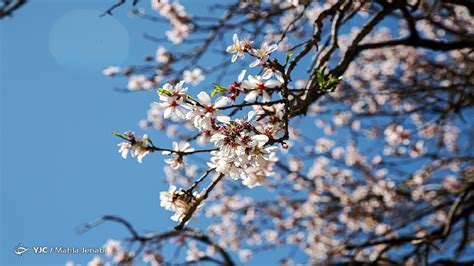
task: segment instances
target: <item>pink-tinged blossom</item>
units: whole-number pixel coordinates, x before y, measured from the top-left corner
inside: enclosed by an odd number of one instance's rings
[[[280,83],[284,83],[285,82],[283,76],[281,72],[275,68],[270,66],[265,66],[265,71],[263,75],[262,76],[263,79],[269,79],[275,76],[275,77]]]
[[[121,68],[116,66],[111,66],[103,70],[103,75],[111,77],[115,76],[115,75],[121,71]]]
[[[190,83],[194,86],[196,86],[200,84],[205,78],[205,77],[202,70],[200,68],[196,68],[191,71],[187,70],[184,71],[183,74],[184,81],[188,82],[186,83]]]
[[[90,266],[105,266],[110,264],[106,264],[99,256],[94,256],[94,258],[90,261],[89,261],[87,265]]]
[[[174,141],[172,145],[173,149],[172,148],[173,152],[171,151],[163,151],[162,154],[165,155],[175,154],[174,158],[166,159],[165,162],[173,169],[178,169],[184,166],[185,164],[184,158],[183,155],[187,153],[194,152],[195,150],[194,148],[190,148],[190,143],[186,142],[182,142],[178,143]]]
[[[459,192],[461,190],[462,186],[458,179],[455,177],[451,175],[447,175],[444,179],[442,183],[443,187],[449,192],[454,194]]]
[[[203,251],[199,250],[197,243],[193,241],[188,244],[188,248],[186,252],[186,261],[191,262],[195,261],[199,261],[201,259],[205,256],[205,253]]]
[[[243,249],[238,252],[239,256],[239,259],[243,262],[247,262],[250,258],[252,255],[252,254],[251,250],[247,249]]]
[[[410,146],[409,155],[412,158],[416,158],[423,155],[426,151],[423,140],[418,140],[411,148]]]
[[[199,105],[192,107],[190,112],[188,112],[187,118],[193,121],[195,127],[201,130],[206,130],[210,129],[215,119],[226,119],[226,116],[222,116],[218,111],[218,109],[225,106],[228,101],[227,97],[221,97],[217,98],[213,104],[211,98],[207,93],[202,91],[197,96],[198,102],[199,100]]]
[[[169,1],[162,0],[164,1],[152,1],[152,8],[158,12],[161,16],[165,17],[169,21],[171,25],[171,29],[165,32],[168,40],[175,44],[179,44],[185,39],[186,39],[193,29],[192,24],[189,23],[189,19],[184,7],[184,6],[177,2],[169,3]]]
[[[112,240],[108,240],[104,246],[105,250],[105,255],[109,257],[113,257],[114,262],[121,262],[126,256],[126,252],[122,246],[121,245],[120,241],[111,239]]]
[[[235,32],[233,35],[233,44],[229,46],[226,48],[226,52],[233,54],[231,60],[231,62],[235,62],[237,59],[238,58],[244,58],[246,49],[245,45],[246,41],[243,41],[239,40],[238,36]],[[247,42],[247,43],[251,44],[248,42]]]
[[[269,56],[272,52],[276,51],[278,47],[276,44],[268,45],[268,43],[264,41],[260,49],[253,49],[251,52],[252,55],[256,57],[255,61],[250,64],[250,67],[254,67],[258,65],[262,65],[263,66],[267,61]]]
[[[238,77],[238,80],[234,82],[230,85],[227,88],[228,97],[230,101],[235,101],[236,99],[240,94],[243,90],[243,89],[241,86],[246,74],[246,70],[242,70]]]
[[[161,101],[160,105],[164,108],[163,115],[165,119],[171,118],[184,119],[185,117],[185,112],[184,108],[186,99],[186,93],[188,88],[184,87],[184,80],[174,86],[168,83],[163,86],[163,89],[168,92],[165,94],[160,94],[159,98]]]
[[[157,62],[164,63],[168,63],[170,60],[170,55],[165,48],[166,47],[160,46],[159,46],[156,51],[155,54],[155,59]]]
[[[273,165],[277,160],[275,154],[277,147],[264,147],[269,140],[269,136],[257,133],[252,134],[252,129],[255,128],[252,121],[256,113],[251,110],[245,119],[238,119],[231,121],[225,121],[221,129],[212,135],[210,140],[219,150],[211,153],[212,157],[208,164],[210,168],[215,168],[216,172],[221,173],[234,179],[241,179],[243,184],[250,188],[264,184],[267,177],[274,175],[272,169]]]
[[[127,142],[123,142],[118,144],[119,148],[119,152],[124,160],[125,159],[126,159],[128,155],[128,153],[132,150],[133,146],[131,143]]]
[[[143,255],[143,261],[144,263],[148,263],[152,266],[158,266],[163,265],[163,260],[162,256],[152,250],[146,250]]]
[[[155,84],[154,83],[154,82],[149,80],[148,78],[143,75],[132,75],[129,79],[128,86],[127,86],[130,91],[136,91],[142,89],[149,90],[153,88]]]
[[[270,80],[264,81],[261,76],[255,76],[249,75],[247,80],[242,82],[242,87],[250,91],[245,98],[245,101],[250,102],[254,102],[261,94],[265,103],[271,101],[271,97],[267,90],[275,88],[281,85],[280,81],[274,80]]]
[[[405,130],[403,126],[402,125],[392,124],[384,130],[385,139],[389,145],[393,145],[400,144],[406,145],[409,144],[411,133],[409,130]]]
[[[169,189],[168,191],[160,192],[160,202],[161,200],[160,206],[165,208],[167,210],[174,212],[174,214],[171,218],[172,221],[180,222],[188,212],[193,205],[195,204],[199,197],[200,196],[196,193],[191,194],[182,190],[178,190],[174,185],[170,185]]]
[[[129,140],[118,144],[119,148],[119,153],[121,154],[122,158],[126,159],[129,152],[132,157],[136,157],[138,162],[141,163],[143,162],[143,158],[151,152],[149,147],[150,143],[150,140],[147,133],[140,137],[135,137],[133,132],[127,132],[124,134]]]
[[[318,153],[324,153],[329,151],[335,144],[335,142],[327,138],[322,137],[324,138],[318,138],[315,142],[315,151]]]

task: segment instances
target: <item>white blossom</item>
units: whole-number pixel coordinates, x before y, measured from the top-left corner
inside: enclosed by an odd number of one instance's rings
[[[161,101],[160,105],[164,108],[163,115],[165,119],[171,118],[184,119],[185,117],[185,111],[183,108],[185,107],[186,93],[188,88],[184,87],[184,80],[173,86],[168,83],[163,86],[163,89],[169,93],[160,95],[159,97]]]
[[[115,75],[121,71],[121,68],[116,66],[111,66],[103,70],[103,73],[106,77],[107,76],[111,77]]]
[[[154,84],[153,82],[148,79],[143,75],[132,75],[129,79],[128,86],[127,86],[130,91],[136,91],[142,89],[148,90],[153,88]]]
[[[88,262],[87,266],[104,266],[106,265],[104,261],[98,256],[94,256],[92,260]]]
[[[184,79],[187,83],[191,83],[194,86],[196,86],[200,84],[205,78],[205,77],[202,70],[200,68],[196,68],[191,71],[187,70],[186,69],[183,73]]]
[[[174,185],[170,185],[169,189],[168,191],[160,192],[160,202],[161,200],[160,206],[165,208],[167,210],[174,212],[174,214],[171,218],[171,220],[179,222],[183,219],[193,205],[198,200],[199,196],[197,193],[191,194],[182,190],[178,190]]]
[[[252,55],[256,57],[256,60],[250,64],[250,67],[254,67],[258,65],[263,65],[267,62],[269,54],[270,54],[276,50],[277,50],[278,46],[276,44],[270,45],[269,46],[267,42],[263,42],[262,46],[258,49],[254,49],[252,52]]]
[[[190,143],[186,142],[182,142],[178,143],[177,142],[173,142],[172,147],[173,145],[173,152],[171,151],[163,151],[162,154],[165,155],[169,155],[173,153],[176,155],[174,157],[170,159],[166,159],[165,162],[173,169],[178,169],[185,165],[183,154],[189,153],[195,151],[195,149],[194,148],[190,148]]]
[[[254,76],[250,75],[249,74],[248,79],[249,80],[243,81],[242,86],[246,89],[251,90],[245,98],[245,101],[250,102],[254,102],[258,97],[258,96],[262,95],[263,99],[264,102],[268,102],[271,101],[271,97],[267,90],[272,89],[281,85],[280,81],[274,80],[270,80],[264,81],[262,77],[260,76]]]
[[[284,79],[282,74],[280,71],[273,67],[265,67],[265,71],[263,75],[262,76],[263,79],[269,79],[274,76],[280,83],[284,83]]]
[[[221,97],[217,98],[213,104],[210,96],[206,92],[202,91],[197,96],[200,105],[193,107],[191,112],[188,113],[187,118],[193,121],[194,126],[199,129],[202,130],[210,129],[213,121],[213,119],[226,119],[225,117],[218,113],[218,109],[225,106],[228,101],[227,97]]]
[[[160,46],[159,46],[156,51],[155,54],[155,59],[157,62],[164,63],[168,63],[170,59],[170,55],[169,54],[165,48],[166,47]]]
[[[235,62],[240,56],[240,58],[244,58],[245,54],[245,49],[244,44],[243,42],[239,40],[238,36],[235,32],[233,35],[233,44],[227,47],[226,50],[229,53],[233,54],[231,60],[233,62]]]

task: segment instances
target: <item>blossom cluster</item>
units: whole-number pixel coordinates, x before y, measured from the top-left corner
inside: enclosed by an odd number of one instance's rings
[[[162,16],[169,20],[171,25],[172,29],[167,31],[166,35],[169,41],[173,42],[174,44],[178,44],[182,42],[189,34],[193,28],[192,24],[189,23],[190,21],[184,7],[180,3],[176,2],[171,2],[171,3],[167,0],[162,0],[160,1],[151,1],[152,5],[152,8],[156,11]]]
[[[125,160],[130,152],[132,157],[136,157],[138,162],[142,163],[145,156],[150,153],[150,140],[147,133],[140,137],[135,137],[134,132],[127,132],[119,136],[127,140],[118,144],[119,148],[119,152]]]
[[[187,90],[182,81],[175,85],[165,84],[160,91],[160,104],[164,109],[163,114],[165,118],[177,118],[191,121],[195,128],[208,137],[203,141],[212,142],[217,149],[211,152],[212,157],[208,165],[218,172],[235,179],[241,179],[244,184],[250,187],[263,184],[265,176],[271,175],[272,166],[276,159],[275,152],[277,147],[265,147],[268,141],[275,136],[275,130],[271,130],[268,126],[254,120],[257,115],[257,111],[250,111],[244,119],[233,119],[221,113],[220,109],[226,106],[229,102],[229,98],[225,96],[218,97],[214,102],[207,92],[200,92],[195,99],[186,94]],[[187,142],[179,144],[175,142],[172,152],[165,151],[164,154],[176,154],[176,158],[165,161],[175,169],[184,165],[182,155],[194,151]],[[253,84],[249,80],[247,84]],[[235,82],[233,88],[236,88]]]
[[[242,71],[237,80],[227,87],[216,86],[217,92],[224,94],[214,99],[207,92],[202,91],[194,98],[188,94],[188,89],[185,85],[185,80],[197,85],[202,81],[201,70],[197,69],[185,73],[185,79],[175,84],[167,83],[159,90],[159,102],[153,105],[155,111],[149,115],[156,116],[162,114],[163,118],[175,121],[186,121],[199,131],[199,142],[204,145],[210,143],[214,145],[215,149],[210,150],[211,157],[208,163],[209,168],[222,175],[230,177],[235,180],[241,180],[244,185],[250,188],[264,184],[267,177],[274,175],[273,166],[278,160],[276,156],[277,147],[269,145],[278,137],[278,132],[282,129],[283,107],[281,103],[265,106],[265,103],[272,102],[272,96],[284,81],[282,74],[269,63],[269,55],[278,48],[276,44],[268,45],[265,41],[260,49],[254,49],[251,42],[247,40],[239,40],[235,33],[233,39],[233,44],[228,47],[227,51],[233,54],[232,61],[244,56],[244,51],[257,59],[249,67],[261,66],[266,70],[262,76],[249,75],[245,80],[246,70]],[[162,150],[164,155],[169,155],[173,157],[165,160],[171,169],[177,170],[182,168],[186,165],[184,156],[197,151],[187,142],[173,142],[173,149],[160,149],[153,146],[147,135],[137,138],[129,132],[120,136],[127,141],[119,144],[121,156],[125,158],[129,152],[141,162],[143,157],[155,150]],[[168,191],[160,193],[161,206],[175,214],[170,218],[175,221],[181,221],[194,204],[199,204],[199,195],[191,191],[179,190],[173,184]],[[246,94],[244,100],[248,103],[256,103],[243,119],[234,119],[222,112],[242,94]],[[157,55],[157,59],[164,60],[164,55]],[[262,120],[260,116],[264,114],[269,117]],[[166,2],[157,5],[167,5]],[[277,79],[271,79],[274,75]]]
[[[249,66],[252,67],[260,66],[264,68],[265,71],[262,77],[264,79],[268,79],[275,75],[279,82],[283,83],[284,81],[282,73],[273,66],[268,61],[270,54],[278,49],[278,45],[276,44],[269,45],[267,42],[263,42],[261,48],[255,48],[252,46],[253,42],[246,39],[240,40],[237,34],[233,34],[233,44],[227,47],[226,50],[229,53],[233,54],[231,60],[233,63],[239,58],[243,59],[245,56],[245,52],[256,58]]]
[[[161,192],[160,195],[161,207],[163,207],[167,210],[174,212],[174,214],[170,219],[174,221],[180,222],[194,205],[195,204],[199,204],[200,195],[196,192],[192,193],[181,189],[177,190],[176,186],[171,185],[168,191]],[[200,204],[195,208],[200,208],[201,206]]]

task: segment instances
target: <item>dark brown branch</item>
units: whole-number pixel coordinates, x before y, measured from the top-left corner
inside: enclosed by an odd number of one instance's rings
[[[183,230],[183,229],[186,224],[191,218],[194,213],[202,202],[206,199],[207,199],[210,193],[213,189],[221,180],[224,176],[224,174],[219,174],[219,176],[205,189],[203,194],[200,195],[200,196],[194,203],[188,211],[185,216],[182,220],[175,228],[177,230]]]
[[[13,4],[7,3],[6,4],[4,0],[4,7],[3,5],[0,9],[0,19],[12,15],[12,13],[27,3],[27,0],[16,0]]]
[[[117,2],[110,7],[103,13],[100,15],[101,17],[107,15],[111,15],[112,17],[112,11],[121,6],[125,4],[126,2],[126,0],[117,0]],[[132,5],[135,6],[137,5],[140,0],[133,0]],[[156,1],[160,1],[158,0],[153,0]]]

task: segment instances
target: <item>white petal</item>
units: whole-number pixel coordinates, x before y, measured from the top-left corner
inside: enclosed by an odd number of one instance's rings
[[[223,116],[217,116],[216,119],[220,122],[227,124],[229,124],[230,120],[230,118],[231,117],[227,116],[221,115]]]
[[[197,76],[200,76],[202,74],[202,70],[200,68],[196,68],[193,70],[193,74]]]
[[[246,80],[242,82],[241,87],[245,89],[252,89],[254,88],[254,84],[253,84],[250,82]]]
[[[249,66],[249,67],[253,67],[257,66],[260,62],[260,61],[261,60],[257,59],[256,60],[252,62]]]
[[[271,96],[266,92],[268,91],[263,91],[263,98],[264,102],[270,102],[271,100]]]
[[[167,119],[171,116],[172,112],[172,108],[171,107],[167,107],[164,111],[164,118]]]
[[[238,43],[239,41],[238,36],[235,32],[233,35],[233,41],[234,43]]]
[[[260,134],[261,135],[256,135],[252,137],[255,140],[261,145],[259,146],[263,146],[266,142],[267,143],[269,139],[268,136]]]
[[[273,76],[273,71],[269,69],[267,69],[262,76],[263,79],[267,79],[271,78],[272,74]]]
[[[175,112],[178,118],[183,119],[185,118],[185,114],[178,108],[175,108]]]
[[[248,81],[254,86],[259,83],[259,78],[251,75],[248,76]]]
[[[275,44],[272,45],[266,49],[266,51],[268,54],[274,52],[276,49],[277,51],[278,46]]]
[[[249,111],[247,117],[247,121],[253,120],[252,119],[256,114],[256,112],[254,111]]]
[[[178,151],[179,150],[179,146],[177,142],[173,141],[172,146],[174,151]]]
[[[159,97],[160,100],[164,102],[166,102],[171,101],[169,100],[173,97],[170,97],[160,94]]]
[[[163,90],[164,89],[169,91],[173,89],[171,88],[173,88],[171,84],[167,83],[163,86]]]
[[[175,87],[177,90],[181,90],[183,86],[185,81],[183,80],[179,82]]]
[[[170,185],[169,190],[167,190],[171,193],[174,193],[177,189],[178,188],[174,185]]]
[[[221,139],[225,138],[225,136],[221,134],[217,133],[213,135],[212,135],[210,139],[211,142],[215,142],[220,140]]]
[[[242,82],[243,78],[244,79],[246,72],[246,70],[242,70],[238,77],[238,82]]]
[[[282,73],[278,71],[276,71],[275,74],[275,76],[278,80],[279,81],[282,83],[284,83],[284,79]]]
[[[216,101],[214,105],[214,108],[218,108],[222,107],[226,105],[228,101],[228,98],[226,97],[219,97]]]
[[[269,80],[265,82],[265,87],[270,88],[272,88],[280,86],[282,84],[277,80]]]
[[[259,95],[257,91],[251,91],[247,96],[246,94],[245,101],[248,102],[254,102],[258,96]]]
[[[187,150],[190,146],[191,145],[187,142],[183,143],[179,143],[181,144],[179,150],[183,151]]]
[[[197,97],[201,103],[207,106],[209,106],[211,104],[211,100],[210,96],[205,92],[204,91],[200,92],[197,96]]]

